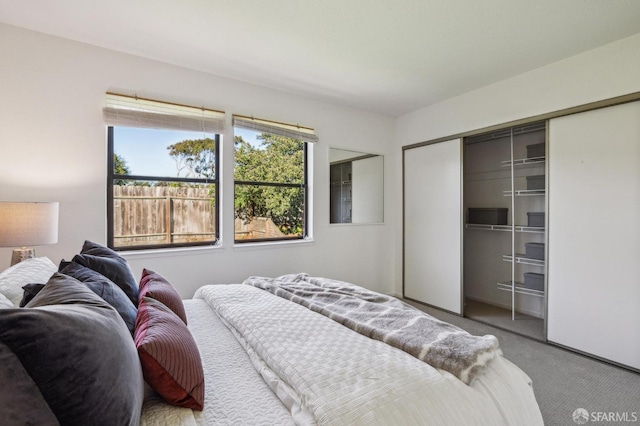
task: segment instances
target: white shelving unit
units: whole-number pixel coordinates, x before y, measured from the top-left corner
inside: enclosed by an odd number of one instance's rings
[[[468,229],[478,230],[495,231],[511,232],[513,229],[516,232],[540,233],[543,234],[545,233],[545,227],[531,227],[523,225],[517,225],[513,226],[509,225],[502,225],[480,224],[474,224],[468,223],[464,226]]]
[[[501,161],[501,167],[510,167],[513,162],[514,167],[515,166],[538,165],[546,162],[546,156],[541,156],[537,157],[516,159],[512,162],[511,160],[507,160]]]
[[[519,190],[511,191],[512,190],[503,191],[503,196],[508,197],[512,197],[513,193],[515,192],[516,197],[529,196],[543,196],[547,193],[545,189],[521,189],[523,190]]]
[[[530,258],[521,253],[528,243],[546,243],[547,230],[545,226],[528,226],[528,213],[546,213],[547,195],[545,178],[545,185],[533,186],[531,177],[546,176],[547,160],[546,151],[542,146],[532,147],[543,144],[546,149],[546,122],[540,122],[517,128],[509,128],[489,134],[480,135],[465,139],[465,208],[508,208],[507,225],[465,223],[465,297],[473,307],[473,314],[478,315],[477,303],[485,304],[489,313],[495,307],[502,308],[506,316],[498,321],[502,325],[507,321],[513,324],[507,327],[529,334],[531,320],[518,326],[518,319],[534,319],[540,322],[534,337],[544,340],[545,336],[546,291],[538,287],[532,288],[523,282],[527,273],[544,274],[546,290],[546,261]],[[508,263],[509,267],[498,265],[502,262]],[[537,150],[541,155],[536,155],[533,150]],[[531,187],[540,189],[528,189],[527,184]],[[507,234],[502,238],[498,234]]]
[[[515,258],[515,263],[535,266],[539,266],[544,267],[546,264],[544,260],[529,258],[524,254],[520,254],[516,253]],[[514,262],[514,256],[505,254],[503,257],[503,261],[510,262]]]
[[[544,298],[545,296],[544,291],[537,290],[525,287],[523,283],[517,282],[514,290],[512,282],[508,281],[509,282],[501,282],[497,283],[497,289],[510,292],[515,291],[515,293],[520,294],[529,295]]]

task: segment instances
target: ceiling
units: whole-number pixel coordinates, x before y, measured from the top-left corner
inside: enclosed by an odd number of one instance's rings
[[[258,85],[392,116],[397,116],[632,35],[640,33],[640,0],[244,0],[121,0],[99,1],[73,0],[0,0],[0,22],[165,62]]]

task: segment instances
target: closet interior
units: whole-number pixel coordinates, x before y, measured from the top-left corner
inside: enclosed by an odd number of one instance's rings
[[[546,340],[545,318],[546,300],[547,185],[546,122],[539,122],[465,138],[463,145],[463,210],[465,214],[463,272],[464,316],[541,340]]]
[[[330,223],[352,223],[352,161],[348,161],[330,165]]]

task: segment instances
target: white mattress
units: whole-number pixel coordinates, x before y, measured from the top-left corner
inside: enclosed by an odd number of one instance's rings
[[[289,411],[269,388],[253,366],[246,353],[233,335],[202,299],[184,300],[189,327],[199,348],[203,363],[205,382],[205,395],[204,410],[200,412],[168,405],[152,393],[147,396],[143,409],[141,425],[285,425],[295,424]]]

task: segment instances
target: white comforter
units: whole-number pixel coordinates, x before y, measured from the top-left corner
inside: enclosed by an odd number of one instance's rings
[[[242,426],[247,425],[286,426],[295,424],[289,411],[269,388],[261,376],[255,369],[240,344],[205,301],[201,299],[183,301],[188,319],[188,326],[200,350],[206,384],[204,410],[200,412],[167,404],[153,392],[149,392],[144,404],[141,421],[141,426]]]
[[[449,373],[436,369],[396,348],[361,335],[315,312],[251,286],[236,284],[207,286],[198,290],[194,298],[203,298],[228,326],[244,347],[254,365],[271,388],[291,411],[295,421],[300,424],[343,425],[371,424],[390,425],[542,425],[543,421],[532,390],[530,380],[523,372],[500,355],[489,363],[484,374],[467,385]]]

